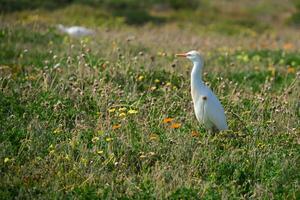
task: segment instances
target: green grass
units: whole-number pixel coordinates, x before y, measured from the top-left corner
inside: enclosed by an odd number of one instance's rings
[[[257,35],[238,34],[232,35],[214,30],[210,33],[189,29],[189,25],[162,24],[158,27],[152,24],[141,27],[122,25],[118,28],[96,22],[92,16],[82,20],[81,24],[92,24],[99,28],[95,36],[81,39],[71,38],[56,31],[50,17],[60,17],[59,13],[71,12],[77,6],[47,13],[42,17],[27,21],[20,17],[25,12],[32,13],[27,20],[40,11],[24,11],[1,16],[7,20],[11,15],[11,22],[1,24],[0,39],[0,138],[1,149],[0,154],[0,195],[2,199],[20,198],[25,199],[39,198],[44,199],[199,199],[296,199],[300,197],[299,149],[300,119],[299,90],[299,36],[289,28],[285,33],[275,30]],[[199,124],[194,116],[189,87],[190,62],[174,58],[175,53],[190,50],[194,48],[201,49],[205,58],[204,79],[218,96],[225,108],[230,130],[212,136]],[[73,19],[67,14],[62,20],[71,23]],[[162,122],[169,117],[174,119],[170,124]],[[172,123],[180,123],[180,128],[171,128]],[[283,40],[276,40],[278,35]]]

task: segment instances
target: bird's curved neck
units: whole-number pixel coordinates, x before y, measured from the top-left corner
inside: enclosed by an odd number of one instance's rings
[[[193,64],[193,68],[191,74],[191,83],[192,85],[196,84],[199,85],[197,84],[202,84],[202,72],[203,62],[201,61],[197,61],[199,62],[194,62]]]

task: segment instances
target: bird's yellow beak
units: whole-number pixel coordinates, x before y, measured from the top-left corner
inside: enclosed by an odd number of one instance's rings
[[[176,57],[186,57],[188,56],[184,53],[179,53],[181,54],[175,54]]]

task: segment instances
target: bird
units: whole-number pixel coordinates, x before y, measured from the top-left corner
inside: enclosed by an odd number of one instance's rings
[[[94,34],[94,31],[91,29],[86,28],[81,26],[75,26],[67,27],[61,24],[58,24],[57,27],[61,32],[66,33],[71,36],[76,37],[80,37]]]
[[[191,73],[191,94],[193,102],[194,107],[194,111],[197,119],[208,131],[214,133],[228,129],[228,127],[225,114],[224,109],[222,105],[216,96],[210,88],[206,86],[202,79],[202,69],[204,64],[204,60],[200,53],[194,50],[184,53],[176,54],[176,57],[184,57],[192,61],[193,67]]]

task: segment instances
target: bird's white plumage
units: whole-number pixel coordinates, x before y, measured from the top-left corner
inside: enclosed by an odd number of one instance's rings
[[[78,26],[76,26],[66,27],[60,24],[57,26],[60,31],[66,33],[71,36],[76,37],[78,37],[90,35],[94,33],[94,31],[90,29],[84,27]]]
[[[224,110],[220,102],[213,92],[204,84],[201,77],[202,75],[203,59],[197,51],[191,51],[184,54],[176,54],[179,56],[186,57],[193,62],[193,68],[191,74],[191,91],[194,107],[195,114],[198,121],[204,125],[207,129],[212,130],[219,130],[219,131],[228,129],[225,115]]]

